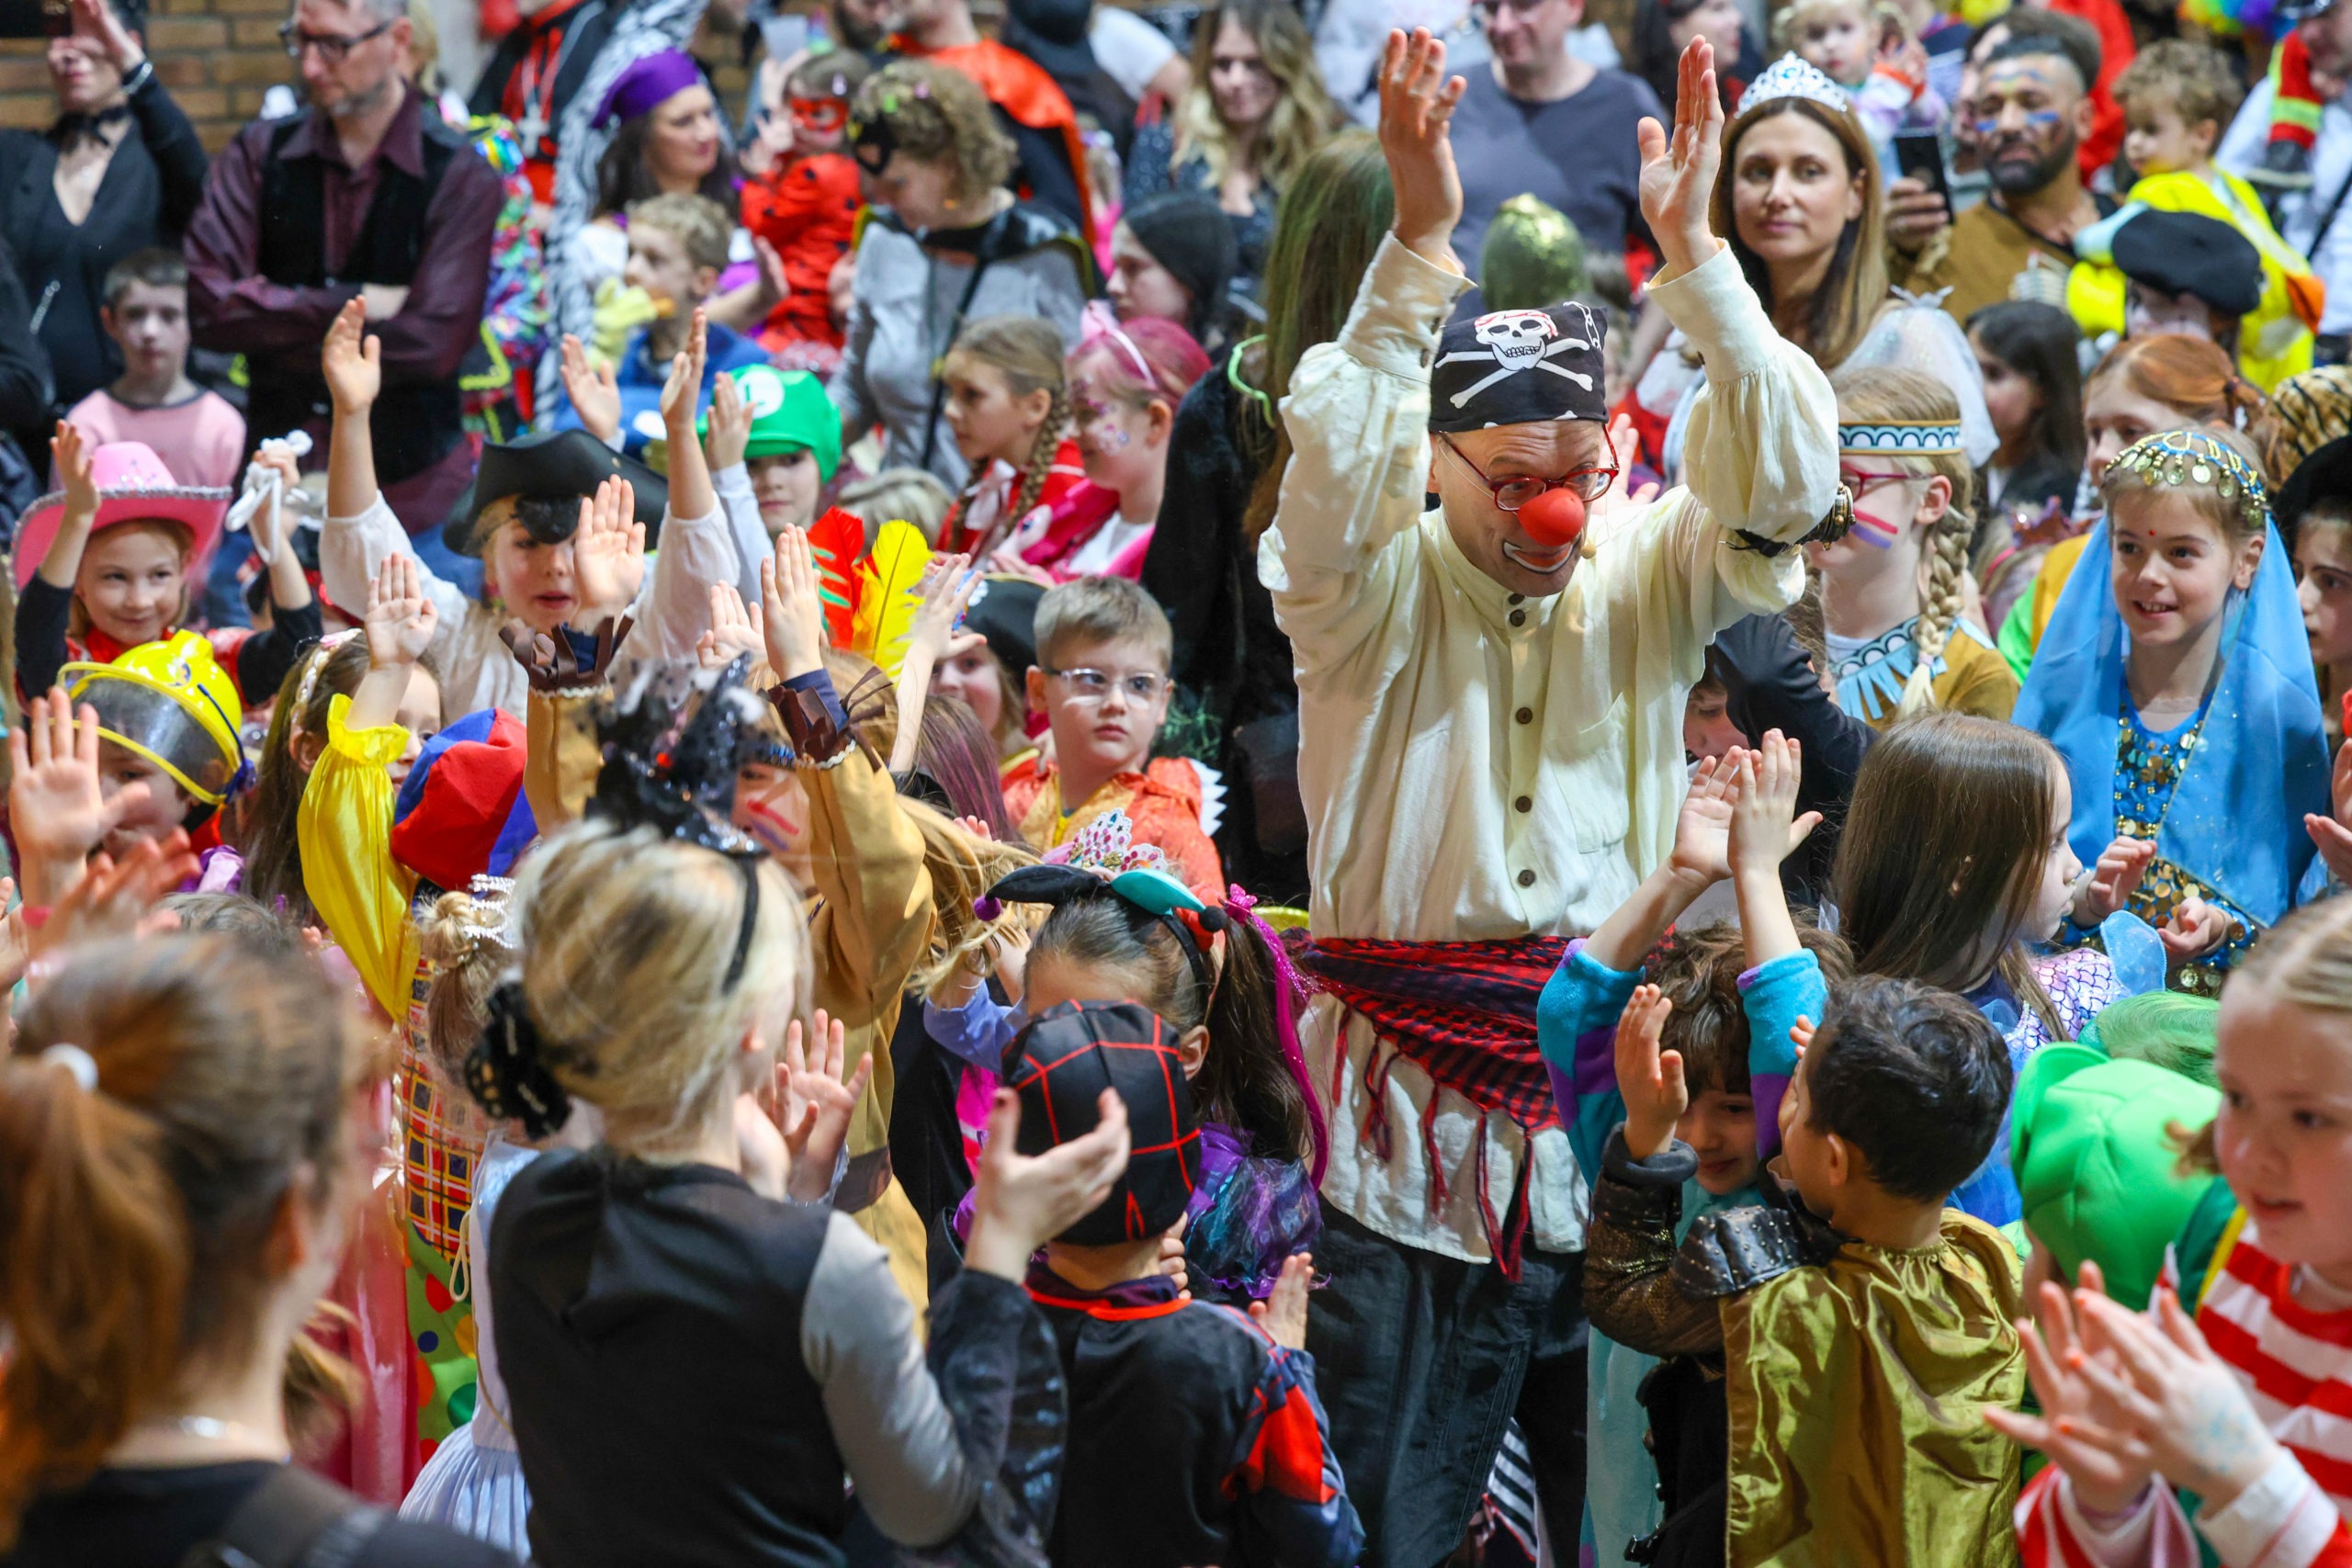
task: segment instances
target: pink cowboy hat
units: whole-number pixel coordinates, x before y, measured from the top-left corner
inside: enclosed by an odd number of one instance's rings
[[[187,576],[200,580],[218,542],[232,491],[227,489],[179,485],[152,448],[137,441],[98,445],[92,455],[93,479],[101,497],[93,534],[118,524],[141,520],[159,520],[179,524],[188,529],[193,540]],[[36,573],[63,517],[65,494],[61,490],[37,499],[21,519],[13,558],[14,584],[20,592]]]

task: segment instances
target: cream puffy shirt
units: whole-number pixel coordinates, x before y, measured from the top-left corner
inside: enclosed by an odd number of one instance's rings
[[[1320,937],[1448,942],[1589,933],[1668,852],[1687,775],[1680,733],[1684,702],[1715,630],[1746,614],[1781,610],[1802,590],[1800,556],[1734,549],[1734,528],[1788,541],[1811,531],[1832,506],[1838,479],[1835,398],[1820,368],[1776,333],[1728,250],[1649,292],[1702,355],[1710,384],[1689,417],[1688,487],[1595,517],[1597,552],[1552,599],[1519,599],[1465,560],[1438,511],[1423,512],[1430,464],[1428,364],[1463,280],[1390,238],[1384,240],[1339,338],[1303,355],[1281,411],[1295,446],[1274,523],[1261,541],[1260,572],[1294,648],[1301,701],[1300,782],[1310,825],[1311,931]],[[1490,1259],[1475,1190],[1477,1139],[1487,1138],[1487,1203],[1507,1213],[1527,1140],[1504,1115],[1489,1117],[1401,1057],[1385,1077],[1390,1157],[1363,1140],[1372,1029],[1319,996],[1302,1021],[1301,1037],[1317,1091],[1336,1094],[1324,1196],[1343,1213],[1399,1244],[1477,1262]],[[1530,1244],[1547,1250],[1581,1249],[1587,1198],[1562,1131],[1535,1138]],[[1446,1168],[1447,1201],[1433,1209],[1422,1127],[1434,1094],[1429,1138]]]

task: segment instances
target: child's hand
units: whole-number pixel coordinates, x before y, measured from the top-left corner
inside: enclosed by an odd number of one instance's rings
[[[956,626],[982,579],[981,574],[969,570],[970,557],[963,553],[934,558],[922,584],[922,599],[910,623],[904,665],[921,660],[926,671],[943,659]]]
[[[1736,765],[1729,840],[1729,863],[1734,874],[1768,874],[1777,879],[1779,864],[1804,840],[1822,819],[1819,811],[1794,817],[1801,770],[1801,745],[1775,729],[1767,732],[1758,750],[1742,752]]]
[[[1013,1091],[1000,1089],[993,1099],[976,1179],[973,1221],[966,1249],[966,1267],[1018,1283],[1025,1278],[1029,1258],[1036,1249],[1101,1204],[1126,1167],[1130,1146],[1128,1117],[1117,1091],[1106,1088],[1098,1100],[1099,1122],[1096,1129],[1033,1157],[1016,1152],[1021,1102]]]
[[[63,525],[85,526],[94,521],[101,502],[93,473],[94,445],[83,432],[70,422],[59,420],[51,444],[53,460],[64,491]]]
[[[608,446],[614,445],[620,435],[621,402],[615,367],[608,361],[592,364],[577,336],[567,333],[561,340],[560,372],[566,395],[583,429]]]
[[[713,475],[744,463],[752,418],[733,376],[724,373],[715,379],[705,443],[706,462]]]
[[[363,300],[354,299],[345,303],[332,323],[324,340],[322,364],[334,412],[339,416],[366,415],[378,397],[381,388],[380,340],[365,333],[367,315]]]
[[[1694,774],[1679,813],[1668,867],[1697,892],[1730,876],[1729,832],[1733,818],[1732,792],[1736,774],[1737,759],[1746,753],[1736,748],[1723,757],[1702,760]]]
[[[802,1026],[797,1019],[788,1025],[777,1080],[778,1123],[792,1161],[788,1190],[793,1199],[806,1202],[820,1201],[828,1196],[835,1166],[846,1138],[850,1119],[872,1076],[873,1057],[866,1055],[844,1081],[845,1026],[820,1009],[812,1020],[817,1048],[813,1055],[804,1053]]]
[[[2147,1445],[2121,1420],[2115,1406],[2087,1373],[2096,1371],[2112,1379],[2112,1361],[2085,1345],[2066,1291],[2045,1281],[2034,1303],[2040,1324],[2020,1318],[2015,1325],[2024,1349],[2030,1385],[2041,1411],[2039,1417],[2004,1409],[1987,1410],[1985,1421],[2014,1441],[2041,1451],[2064,1471],[2080,1506],[2107,1515],[2127,1512],[2137,1503],[2153,1478],[2155,1465]],[[2096,1292],[2100,1280],[2097,1264],[2086,1263],[2081,1273],[2086,1292]]]
[[[636,601],[645,575],[645,525],[635,519],[634,487],[627,480],[612,476],[602,481],[594,498],[582,501],[580,520],[573,540],[574,569],[582,601],[574,624],[584,629],[624,614]]]
[[[2332,776],[2332,818],[2308,813],[2304,818],[2306,829],[2327,867],[2332,879],[2340,884],[2352,884],[2352,741],[2346,742],[2335,754]]]
[[[1161,1237],[1158,1263],[1158,1272],[1174,1280],[1182,1299],[1190,1300],[1188,1266],[1183,1234],[1190,1224],[1187,1215]]]
[[[755,662],[764,655],[765,646],[761,612],[746,606],[738,590],[730,583],[713,583],[709,589],[712,626],[697,641],[698,665],[706,671],[722,669],[745,653],[752,654]]]
[[[762,315],[789,295],[791,288],[780,254],[768,240],[754,233],[752,240],[759,267],[759,280],[761,287]]]
[[[2168,920],[2155,930],[2171,965],[2177,968],[2220,949],[2229,940],[2232,921],[2226,912],[2193,896],[2184,899]]]
[[[761,564],[764,637],[768,661],[781,678],[788,681],[822,668],[824,622],[812,549],[805,530],[787,526],[776,536],[774,556]]]
[[[30,966],[74,945],[121,937],[155,935],[179,929],[178,915],[153,907],[198,872],[198,863],[184,829],[175,829],[162,840],[142,840],[118,861],[103,852],[92,856],[82,877],[55,898],[48,919],[28,938]]]
[[[2093,927],[2127,906],[2131,896],[2138,890],[2156,852],[2154,840],[2117,837],[2076,886],[2072,916],[2078,926]]]
[[[699,305],[694,310],[685,345],[674,357],[661,397],[661,409],[673,446],[692,441],[699,395],[707,360],[707,313]]]
[[[8,807],[29,903],[54,903],[71,874],[55,886],[38,886],[37,879],[52,865],[62,874],[82,863],[129,812],[148,803],[152,787],[142,781],[127,784],[107,799],[100,782],[98,722],[96,708],[85,705],[76,713],[62,687],[29,702],[18,726],[8,733],[8,747],[12,768]]]
[[[1672,1005],[1656,985],[1637,986],[1621,1014],[1614,1038],[1616,1079],[1626,1109],[1624,1134],[1628,1152],[1634,1159],[1646,1159],[1670,1145],[1676,1125],[1690,1102],[1680,1053],[1659,1048],[1662,1027]]]
[[[1801,1059],[1810,1046],[1817,1032],[1817,1025],[1807,1016],[1800,1014],[1792,1024],[1789,1032],[1792,1044],[1796,1054]]]
[[[276,473],[279,486],[278,501],[265,510],[257,510],[248,526],[256,555],[266,563],[275,563],[290,546],[293,537],[292,496],[300,487],[300,472],[295,456],[283,446],[266,445],[255,452],[251,466]]]
[[[437,609],[422,590],[418,563],[413,556],[398,551],[386,555],[369,588],[363,624],[371,670],[414,665],[429,647],[437,626]]]
[[[1250,1303],[1250,1314],[1276,1344],[1292,1350],[1305,1349],[1309,1292],[1313,1274],[1312,1255],[1299,1252],[1285,1259],[1267,1300]]]
[[[2224,1510],[2273,1464],[2283,1450],[2248,1400],[2233,1371],[2212,1349],[2169,1289],[2159,1286],[2152,1297],[2153,1322],[2088,1288],[2075,1292],[2079,1308],[2104,1343],[2108,1354],[2089,1359],[2080,1368],[2081,1376],[2110,1399],[2157,1472],[2193,1492],[2213,1511]]]

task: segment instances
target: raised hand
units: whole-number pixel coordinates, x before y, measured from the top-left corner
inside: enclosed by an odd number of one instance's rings
[[[2078,925],[2094,926],[2127,906],[2132,895],[2138,890],[2155,854],[2155,841],[2118,836],[2101,854],[2094,866],[2083,876],[2074,897],[2074,918]]]
[[[1105,1089],[1098,1099],[1099,1123],[1095,1129],[1032,1158],[1016,1152],[1021,1102],[1012,1090],[999,1089],[990,1109],[974,1190],[974,1217],[966,1249],[966,1267],[1018,1283],[1025,1278],[1029,1258],[1044,1244],[1100,1205],[1126,1167],[1130,1146],[1128,1117],[1117,1091]]]
[[[1736,748],[1723,757],[1703,759],[1693,775],[1679,813],[1669,864],[1673,873],[1699,892],[1730,876],[1729,836],[1733,815],[1733,795],[1738,758],[1746,753]]]
[[[1795,816],[1795,806],[1802,770],[1801,745],[1775,729],[1767,732],[1758,750],[1742,752],[1736,766],[1730,833],[1729,861],[1734,873],[1770,872],[1776,879],[1780,863],[1807,838],[1822,818],[1818,811]]]
[[[367,318],[364,303],[356,299],[345,303],[330,326],[322,345],[322,367],[335,413],[341,417],[368,413],[381,389],[380,341],[364,331]]]
[[[721,670],[745,653],[752,655],[755,662],[764,655],[765,644],[762,611],[746,606],[738,590],[730,583],[713,583],[709,589],[712,626],[696,642],[698,663],[703,670]]]
[[[2025,1352],[2029,1379],[2041,1414],[2034,1416],[2001,1409],[1986,1411],[1985,1421],[2012,1440],[2041,1451],[2064,1472],[2079,1505],[2106,1515],[2129,1511],[2151,1483],[2155,1467],[2152,1452],[2119,1417],[2118,1410],[2087,1371],[2113,1372],[2113,1365],[2086,1344],[2069,1293],[2056,1283],[2044,1282],[2033,1304],[2039,1323],[2019,1318],[2015,1325]],[[2096,1293],[2100,1283],[2097,1264],[2085,1264],[2082,1277],[2085,1293]]]
[[[609,360],[592,364],[578,337],[567,333],[561,340],[560,371],[565,393],[583,429],[607,446],[614,445],[620,435],[621,401],[615,367]]]
[[[1449,241],[1463,211],[1463,195],[1450,139],[1449,120],[1466,86],[1464,78],[1444,76],[1445,48],[1424,28],[1410,33],[1391,30],[1380,66],[1378,136],[1390,171],[1395,195],[1395,232],[1399,242],[1429,260],[1459,272]]]
[[[1668,270],[1677,276],[1713,257],[1723,243],[1710,230],[1709,209],[1721,160],[1724,115],[1716,82],[1713,47],[1703,36],[1687,44],[1679,59],[1675,121],[1671,138],[1655,119],[1644,118],[1637,130],[1641,164],[1638,179],[1640,205]]]
[[[118,937],[152,935],[178,929],[177,915],[153,907],[198,871],[198,863],[185,830],[175,829],[163,839],[141,840],[118,860],[103,852],[91,857],[85,875],[55,898],[48,919],[28,937],[29,963],[35,964],[72,945]]]
[[[437,627],[437,610],[430,598],[424,594],[418,560],[402,551],[387,554],[369,587],[363,625],[371,669],[414,666],[429,647]]]
[[[765,307],[771,308],[790,294],[791,287],[780,254],[769,241],[755,234],[752,243],[760,270],[761,296]]]
[[[2352,740],[2340,747],[2335,758],[2332,778],[2332,817],[2307,813],[2304,819],[2307,831],[2336,883],[2352,885]]]
[[[910,624],[903,668],[921,659],[926,681],[931,668],[944,656],[956,626],[983,578],[981,574],[969,570],[970,557],[964,553],[934,558],[922,584],[922,597]]]
[[[845,1142],[852,1115],[871,1077],[874,1063],[869,1053],[844,1080],[845,1032],[843,1024],[819,1009],[813,1018],[814,1053],[804,1051],[802,1025],[797,1019],[788,1025],[777,1078],[778,1124],[791,1159],[788,1194],[801,1202],[821,1201],[830,1194],[833,1172]]]
[[[582,601],[574,623],[583,630],[623,614],[636,602],[646,570],[645,525],[636,520],[634,487],[625,479],[610,476],[601,483],[594,498],[582,500],[580,521],[573,540],[574,570]]]
[[[2236,1373],[2216,1354],[2170,1290],[2160,1286],[2152,1296],[2153,1319],[2132,1312],[2093,1290],[2076,1292],[2078,1308],[2104,1342],[2108,1353],[2081,1366],[2081,1374],[2109,1398],[2157,1472],[2193,1492],[2213,1511],[2225,1509],[2271,1466],[2284,1451],[2247,1397]]]
[[[64,489],[64,518],[85,526],[94,521],[101,501],[94,478],[93,466],[94,443],[74,424],[61,419],[56,424],[51,445],[53,461]]]
[[[1290,1350],[1305,1349],[1309,1291],[1313,1275],[1313,1256],[1301,1252],[1286,1258],[1266,1300],[1250,1303],[1249,1313],[1277,1344]]]
[[[684,347],[674,356],[661,398],[661,409],[673,447],[692,441],[701,384],[707,362],[707,311],[698,305],[693,313]]]
[[[146,56],[136,35],[124,27],[107,0],[70,0],[73,33],[95,41],[103,54],[122,74],[129,75]]]
[[[788,526],[776,536],[773,557],[761,563],[763,628],[768,662],[780,678],[788,681],[822,668],[823,640],[823,609],[812,549],[805,530]]]
[[[96,708],[84,705],[77,715],[62,687],[31,701],[7,739],[12,769],[8,808],[28,902],[51,905],[75,879],[81,865],[130,811],[147,803],[152,790],[143,781],[126,784],[108,798],[102,786],[98,764],[100,739]]]
[[[1678,1051],[1660,1049],[1661,1032],[1672,1006],[1658,987],[1646,984],[1636,987],[1620,1016],[1614,1037],[1614,1060],[1617,1083],[1626,1109],[1624,1134],[1628,1152],[1634,1159],[1646,1159],[1668,1147],[1689,1100],[1683,1059]]]
[[[732,375],[721,375],[715,379],[704,449],[708,468],[713,475],[745,462],[752,416]]]

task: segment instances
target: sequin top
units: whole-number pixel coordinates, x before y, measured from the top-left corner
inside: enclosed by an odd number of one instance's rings
[[[2156,840],[2181,774],[2199,740],[2205,707],[2171,730],[2157,732],[2148,729],[2127,692],[2122,701],[2115,779],[2115,828],[2120,838]],[[2154,927],[2162,927],[2191,896],[2226,912],[2232,921],[2224,946],[2184,967],[2171,984],[2174,988],[2202,995],[2218,995],[2222,979],[2250,948],[2256,922],[2205,882],[2159,854],[2126,906]]]

